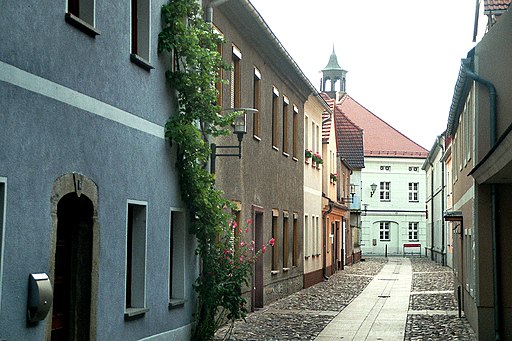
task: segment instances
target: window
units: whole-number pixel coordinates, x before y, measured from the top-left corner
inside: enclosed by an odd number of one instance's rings
[[[276,150],[277,148],[278,134],[278,118],[279,102],[278,104],[279,96],[279,92],[277,88],[273,87],[272,100],[272,145]]]
[[[253,114],[253,135],[260,137],[260,113],[259,111],[261,107],[261,75],[258,69],[254,67],[253,90],[253,108],[257,110]]]
[[[315,136],[316,131],[315,126],[315,121],[314,123],[312,119],[311,124],[311,139],[312,151],[314,152],[318,152],[316,142],[316,134]]]
[[[288,111],[289,101],[287,97],[283,95],[282,119],[282,125],[283,123],[282,129],[282,139],[283,137],[282,144],[282,149],[283,153],[288,154]]]
[[[380,201],[390,201],[390,182],[380,182]]]
[[[414,183],[410,182],[408,186],[409,186],[409,202],[418,202],[418,187],[419,183],[415,182]]]
[[[317,215],[315,218],[315,232],[316,236],[315,245],[315,255],[320,255],[320,229],[319,218]]]
[[[288,246],[289,242],[288,233],[289,214],[286,210],[283,213],[283,263],[283,269],[287,269],[288,267]]]
[[[304,121],[304,134],[305,132],[304,141],[304,147],[305,149],[309,149],[310,148],[309,143],[309,120],[308,116],[305,116]]]
[[[274,245],[272,248],[272,271],[277,271],[278,269],[279,264],[278,259],[278,218],[279,214],[278,210],[274,209],[273,211],[272,224],[272,238],[274,238]]]
[[[294,158],[298,158],[298,109],[294,104],[293,109],[293,120],[292,125],[293,123],[293,128],[292,135],[293,133],[292,140],[292,155]]]
[[[94,37],[100,33],[95,27],[95,0],[67,0],[67,11],[65,17],[66,22],[74,26],[90,36]]]
[[[419,167],[415,166],[409,166],[409,171],[413,172],[417,172],[419,171]]]
[[[140,66],[149,69],[154,68],[149,65],[150,57],[150,0],[131,0],[131,60]]]
[[[305,257],[309,257],[311,255],[310,248],[311,243],[310,240],[310,233],[309,228],[310,230],[309,223],[309,217],[310,216],[306,215],[304,217],[304,249]]]
[[[389,241],[390,239],[390,223],[388,222],[380,222],[380,232],[379,230],[380,236],[380,240],[383,241]]]
[[[223,104],[222,105],[223,95],[223,85],[222,81],[223,77],[223,71],[222,67],[219,67],[218,70],[217,77],[217,81],[215,85],[217,92],[217,94],[216,105],[221,108]],[[223,43],[221,42],[217,44],[217,52],[222,59],[223,56]],[[221,37],[223,37],[222,33],[217,27],[213,26],[213,31]]]
[[[380,170],[387,171],[391,171],[391,166],[380,166]]]
[[[299,248],[298,242],[299,238],[298,218],[298,214],[297,213],[293,213],[293,217],[292,238],[293,238],[292,245],[293,250],[292,251],[292,266],[298,266]]]
[[[125,301],[126,310],[125,317],[129,317],[140,314],[145,312],[145,290],[146,268],[146,242],[147,204],[143,202],[129,201],[127,211],[127,230],[126,259],[126,303]]]
[[[409,240],[414,241],[418,240],[418,227],[419,223],[417,222],[409,222],[408,227],[408,234]]]
[[[1,298],[2,288],[3,260],[3,256],[4,234],[6,203],[6,179],[1,177],[0,178],[0,309],[1,307]]]
[[[185,243],[185,215],[183,210],[171,208],[170,216],[169,239],[169,307],[173,307],[184,303],[185,280],[184,281],[185,259],[185,251],[184,247]]]
[[[242,55],[239,49],[235,46],[232,47],[231,79],[230,78],[231,95],[230,102],[231,108],[240,108],[241,96],[241,69],[240,62],[242,58]]]

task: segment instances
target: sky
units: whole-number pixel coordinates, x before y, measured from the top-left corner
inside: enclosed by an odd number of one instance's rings
[[[250,0],[274,33],[314,86],[319,89],[322,69],[328,64],[333,45],[341,67],[348,71],[346,78],[346,89],[348,94],[366,108],[412,140],[428,150],[433,146],[436,137],[445,130],[455,84],[460,67],[460,62],[474,45],[473,36],[475,9],[475,0],[430,0],[426,1],[412,0],[318,0],[314,1],[296,0]],[[479,24],[480,37],[486,22],[480,15]]]

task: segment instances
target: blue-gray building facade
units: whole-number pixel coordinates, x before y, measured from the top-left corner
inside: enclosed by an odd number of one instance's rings
[[[9,1],[0,3],[0,232],[0,340],[99,340],[188,339],[195,302],[192,286],[198,272],[198,260],[194,253],[195,239],[188,231],[187,214],[180,196],[175,165],[175,152],[164,136],[164,125],[176,104],[165,78],[169,57],[157,54],[158,33],[161,27],[161,10],[164,0],[108,1],[98,0],[64,1]],[[31,312],[33,317],[52,304],[48,314],[28,322],[29,280],[31,273],[43,281],[46,274],[53,290],[53,297]]]

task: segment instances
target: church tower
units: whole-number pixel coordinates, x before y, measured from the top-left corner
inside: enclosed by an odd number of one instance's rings
[[[322,78],[320,88],[321,91],[329,95],[329,98],[336,99],[336,94],[338,91],[342,93],[346,93],[346,75],[347,71],[341,68],[339,65],[335,51],[333,45],[333,50],[330,57],[329,61],[327,65],[322,71]],[[330,85],[327,88],[326,85]]]

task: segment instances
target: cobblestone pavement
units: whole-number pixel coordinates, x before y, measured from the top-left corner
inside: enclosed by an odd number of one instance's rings
[[[453,273],[451,269],[432,262],[429,258],[411,258],[413,277],[407,322],[406,327],[405,340],[462,340],[466,341],[477,340],[475,335],[468,322],[465,317],[459,318],[457,303],[453,290]]]
[[[248,315],[246,321],[237,321],[228,340],[313,340],[337,314],[347,306],[359,294],[382,268],[388,259],[380,258],[366,257],[366,261],[349,266],[330,277],[329,280],[298,292],[270,304],[263,309]],[[465,318],[458,318],[457,307],[452,288],[452,272],[450,268],[438,265],[426,258],[411,258],[413,278],[405,336],[405,340],[476,340],[474,334]],[[217,339],[222,340],[228,330],[227,325],[216,334]]]

